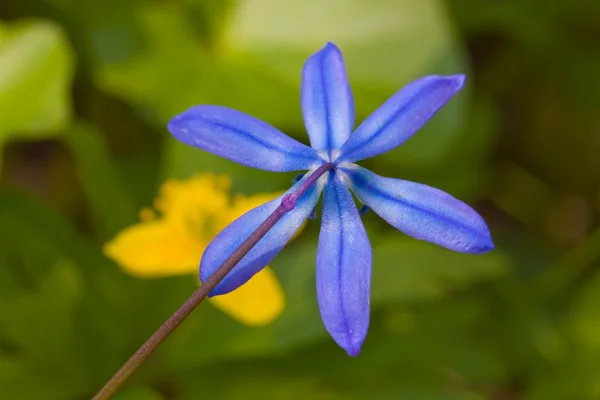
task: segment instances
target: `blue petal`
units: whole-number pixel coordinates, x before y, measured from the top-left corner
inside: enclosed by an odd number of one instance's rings
[[[494,246],[486,223],[471,207],[442,191],[422,184],[382,177],[356,165],[348,163],[342,167],[343,173],[347,174],[348,182],[357,197],[385,220],[399,230],[415,238],[431,242],[455,251],[467,253],[482,253],[492,250]]]
[[[315,206],[323,187],[324,179],[320,179],[307,190],[297,201],[295,207],[284,215],[274,226],[212,291],[210,296],[228,293],[242,285],[263,268],[276,256],[308,217]],[[202,257],[200,268],[200,277],[202,282],[209,278],[222,264],[281,203],[285,194],[278,198],[251,210],[236,220],[219,233],[206,249]],[[306,178],[303,178],[285,193],[294,192]]]
[[[305,126],[309,135],[311,144],[314,149],[328,151],[340,148],[348,138],[354,126],[354,106],[352,94],[348,81],[342,54],[334,44],[328,43],[324,48],[310,57],[305,63],[302,76],[302,91],[301,100]]]
[[[366,336],[369,324],[370,287],[372,258],[371,247],[364,227],[350,192],[337,174],[333,179],[330,172],[330,180],[325,189],[321,230],[318,247],[316,276],[318,301],[323,321],[327,330],[336,342],[352,356],[357,356]]]
[[[350,137],[341,149],[339,160],[353,162],[365,159],[388,151],[400,145],[408,139],[418,130],[462,88],[465,78],[463,74],[453,76],[429,76],[412,82],[395,94],[365,120]]]
[[[322,160],[313,149],[289,137],[268,124],[246,114],[221,106],[202,105],[193,107],[172,119],[168,125],[168,129],[174,137],[182,142],[228,159],[243,165],[264,170],[280,172],[310,169],[316,165],[323,164]]]

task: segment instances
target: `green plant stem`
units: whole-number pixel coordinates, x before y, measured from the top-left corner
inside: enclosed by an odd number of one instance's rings
[[[182,305],[174,314],[161,325],[158,329],[130,358],[101,389],[92,400],[103,400],[111,398],[114,394],[131,375],[153,352],[211,292],[239,262],[266,234],[279,220],[284,215],[295,207],[297,200],[325,173],[334,168],[334,164],[326,163],[319,167],[303,182],[295,192],[286,195],[279,206],[267,218],[234,252]]]

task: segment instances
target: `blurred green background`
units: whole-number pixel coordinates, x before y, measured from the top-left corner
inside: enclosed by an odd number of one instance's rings
[[[188,277],[141,280],[127,275],[101,252],[103,244],[138,219],[138,210],[151,203],[164,179],[188,177],[201,170],[230,174],[236,192],[252,193],[285,190],[294,176],[248,169],[177,143],[164,128],[170,117],[197,103],[221,104],[245,111],[306,142],[299,105],[299,79],[303,61],[330,40],[341,46],[357,104],[357,122],[410,80],[428,74],[467,73],[467,87],[416,136],[399,149],[363,163],[381,175],[414,180],[437,186],[475,206],[489,223],[498,249],[484,256],[461,255],[405,237],[370,213],[364,218],[374,250],[371,328],[360,357],[350,358],[325,334],[316,303],[314,272],[318,222],[310,222],[303,235],[272,263],[286,293],[286,312],[268,327],[247,327],[203,303],[128,383],[117,399],[388,399],[433,400],[600,399],[600,156],[600,2],[592,0],[125,0],[1,0],[0,13],[0,397],[4,399],[89,399],[129,356],[193,292],[196,282]]]

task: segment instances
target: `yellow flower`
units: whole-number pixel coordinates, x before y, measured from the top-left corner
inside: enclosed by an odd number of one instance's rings
[[[141,222],[125,229],[104,247],[105,254],[119,264],[126,272],[137,277],[152,278],[178,275],[197,274],[201,257],[206,247],[217,234],[235,219],[251,209],[275,198],[282,193],[261,194],[252,196],[237,195],[232,199],[229,194],[230,182],[226,177],[209,174],[202,174],[185,181],[177,180],[167,181],[161,188],[159,197],[154,201],[154,209],[145,209],[140,212]],[[253,277],[247,284],[228,294],[211,298],[212,304],[241,322],[250,325],[262,325],[267,324],[279,316],[284,308],[284,294],[273,271],[267,267]]]

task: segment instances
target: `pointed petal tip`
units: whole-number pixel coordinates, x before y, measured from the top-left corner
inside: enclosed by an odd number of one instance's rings
[[[468,250],[464,253],[479,254],[484,254],[489,252],[495,249],[495,245],[493,241],[491,233],[484,219],[479,215],[477,215],[480,221],[479,230],[478,239],[474,239],[472,244]]]
[[[456,83],[457,91],[461,89],[463,87],[466,80],[466,75],[464,74],[459,74],[451,76]]]
[[[191,141],[192,136],[194,135],[193,123],[201,120],[197,116],[203,113],[205,107],[209,107],[211,106],[197,105],[189,108],[172,117],[167,124],[167,129],[173,137],[179,141],[187,144],[194,145]]]
[[[438,244],[452,251],[469,254],[484,254],[494,250],[495,246],[492,240],[491,236],[483,219],[479,217],[483,226],[484,227],[474,228],[468,235],[460,234],[457,230],[456,234],[452,240],[441,242],[427,238],[416,237],[416,238]]]
[[[167,124],[167,130],[175,137],[177,137],[182,127],[182,123],[184,122],[185,118],[185,112],[183,112],[171,118],[171,119]]]
[[[323,48],[323,49],[332,50],[340,51],[339,47],[334,43],[328,40]]]
[[[492,240],[490,233],[486,229],[486,232],[481,232],[478,236],[480,238],[474,238],[467,244],[458,245],[454,246],[443,246],[451,250],[469,254],[484,254],[489,252],[495,249],[495,246]]]
[[[357,335],[356,332],[352,332],[351,330],[345,330],[342,332],[336,332],[338,333],[329,332],[332,337],[338,346],[344,350],[348,355],[352,357],[356,357],[360,354],[364,340],[365,340],[367,332],[366,331],[362,334]]]
[[[167,124],[167,129],[174,128],[178,128],[181,124],[189,121],[190,117],[192,117],[196,114],[202,112],[204,108],[208,109],[215,106],[201,104],[199,105],[195,105],[188,108],[180,112],[171,118]]]
[[[484,252],[488,252],[491,251],[495,249],[495,245],[492,240],[491,236],[488,233],[488,239],[487,243],[483,246],[482,245],[482,249]]]
[[[326,54],[329,52],[336,52],[341,54],[341,51],[338,46],[334,43],[330,41],[327,41],[320,49],[313,54],[313,56],[321,54]]]
[[[368,326],[368,316],[367,318],[366,325],[362,326],[362,332],[354,331],[354,333],[352,329],[347,328],[341,331],[336,332],[329,329],[328,321],[324,320],[327,329],[331,336],[340,348],[344,349],[348,355],[352,357],[356,357],[360,354],[362,346],[367,334]]]
[[[360,355],[361,347],[362,343],[359,344],[355,343],[350,343],[346,346],[343,346],[344,350],[346,351],[348,355],[352,357],[356,357]]]
[[[456,74],[454,75],[433,75],[429,77],[433,80],[436,80],[441,83],[444,82],[448,84],[453,89],[455,93],[462,89],[466,81],[466,74]]]
[[[472,253],[475,254],[482,254],[487,253],[495,249],[495,246],[490,236],[488,236],[486,241],[482,242],[480,245],[473,249]]]

